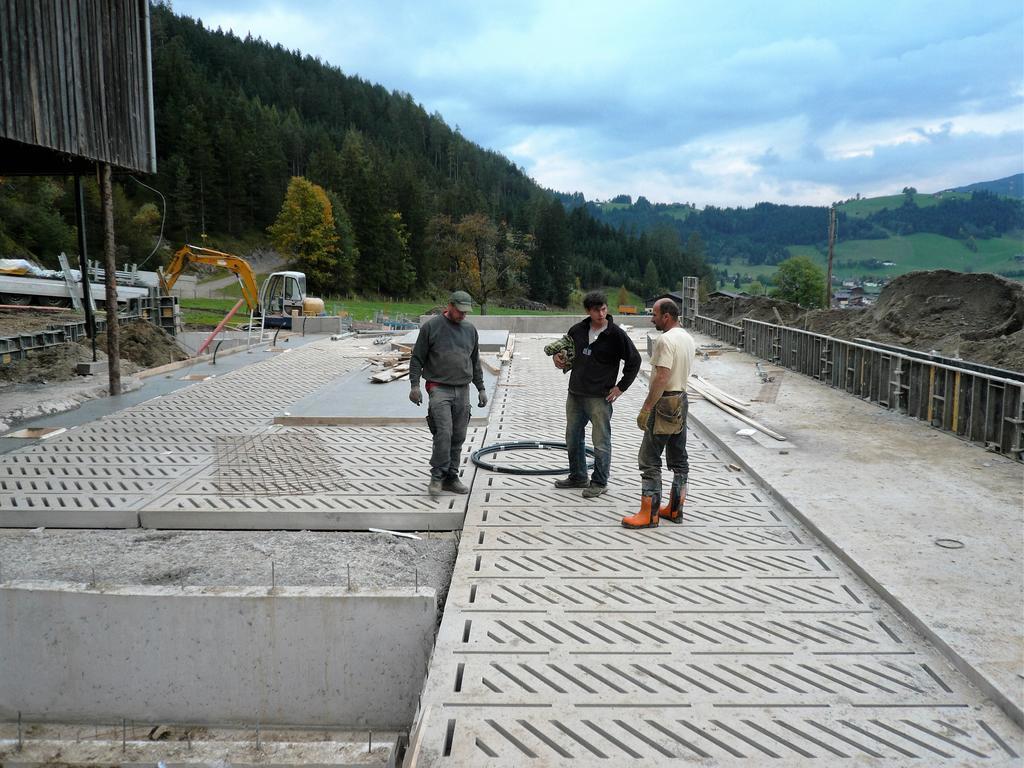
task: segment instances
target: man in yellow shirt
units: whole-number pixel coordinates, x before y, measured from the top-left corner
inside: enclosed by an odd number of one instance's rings
[[[679,325],[679,306],[670,298],[663,298],[654,303],[652,322],[662,334],[655,343],[651,356],[652,369],[648,393],[637,419],[637,425],[644,433],[638,459],[642,480],[642,507],[636,514],[622,518],[622,525],[632,529],[657,527],[660,518],[675,523],[682,522],[682,506],[686,495],[688,475],[688,458],[686,448],[687,383],[695,357],[696,346],[692,336]],[[668,505],[660,508],[662,483],[661,466],[663,452],[673,476]]]

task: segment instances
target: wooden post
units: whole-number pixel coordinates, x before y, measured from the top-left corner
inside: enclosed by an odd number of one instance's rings
[[[107,322],[107,343],[109,386],[109,394],[113,396],[121,394],[120,358],[119,353],[119,327],[117,315],[116,267],[115,258],[115,244],[111,172],[110,166],[105,163],[99,163],[100,189],[104,242],[106,312]]]
[[[79,265],[83,295],[82,299],[84,307],[87,334],[92,343],[92,356],[93,362],[97,362],[96,347],[96,329],[93,303],[91,295],[91,285],[88,274],[88,262],[85,223],[85,210],[82,180],[81,174],[76,173],[75,180],[76,215],[79,252]]]
[[[828,264],[827,277],[825,289],[825,309],[831,309],[831,285],[834,249],[836,234],[836,210],[834,205],[830,208],[829,215],[828,244]]]

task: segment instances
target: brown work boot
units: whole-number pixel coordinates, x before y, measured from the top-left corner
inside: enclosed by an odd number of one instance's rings
[[[643,496],[640,511],[633,515],[622,518],[621,522],[624,527],[632,529],[637,529],[657,527],[659,522],[659,517],[658,512],[660,501],[660,495]]]
[[[469,494],[469,488],[457,477],[451,477],[445,479],[442,484],[443,490],[458,494]]]
[[[669,503],[665,506],[659,509],[659,518],[677,524],[683,522],[683,514],[682,509],[688,488],[687,483],[678,488],[673,484],[670,494]]]
[[[437,498],[441,495],[442,489],[442,478],[431,478],[428,487],[428,493],[431,498]]]

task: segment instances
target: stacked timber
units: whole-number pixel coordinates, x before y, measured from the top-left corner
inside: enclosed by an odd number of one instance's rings
[[[375,383],[385,383],[407,377],[409,373],[409,363],[412,350],[410,346],[393,343],[390,351],[370,358],[370,365],[374,371],[370,377],[371,381]],[[492,355],[480,355],[481,366],[496,376],[500,371],[501,365],[506,359],[506,354],[511,357],[511,345],[505,349],[506,353],[500,356]]]
[[[370,359],[370,364],[374,371],[370,376],[370,380],[375,383],[384,383],[408,377],[411,354],[411,348],[404,345],[395,344],[391,350]]]
[[[751,404],[735,397],[715,386],[699,375],[692,374],[688,386],[688,390],[741,421],[769,436],[780,441],[787,440],[784,436],[768,428],[745,414]]]

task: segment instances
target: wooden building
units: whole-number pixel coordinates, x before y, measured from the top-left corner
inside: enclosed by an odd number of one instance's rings
[[[149,0],[1,0],[0,5],[0,173],[53,174],[92,173],[99,163],[113,168],[150,174],[156,171],[155,131],[152,84]]]

